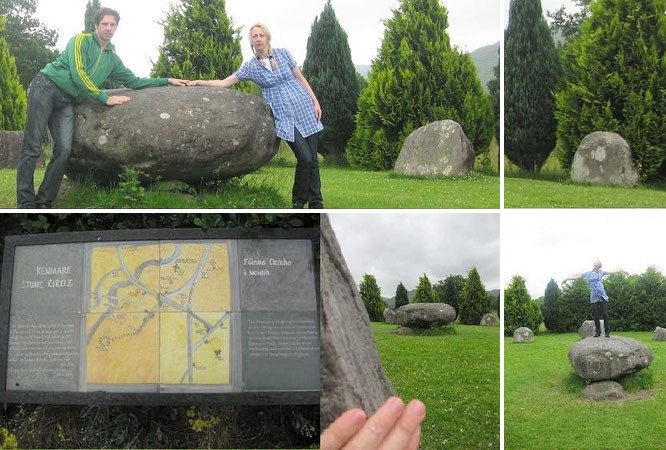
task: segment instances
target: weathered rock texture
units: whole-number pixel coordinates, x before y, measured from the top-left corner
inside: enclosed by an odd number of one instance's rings
[[[629,144],[618,134],[607,132],[593,132],[584,138],[574,156],[571,171],[572,180],[576,182],[589,183],[601,185],[614,185],[628,187],[634,187],[638,181],[638,174],[634,168]]]
[[[415,303],[402,306],[395,311],[395,318],[398,325],[411,328],[425,329],[437,326],[445,326],[456,320],[456,310],[451,306],[444,303]]]
[[[485,326],[496,326],[499,324],[499,320],[497,316],[494,314],[487,313],[481,318],[480,325]]]
[[[588,398],[596,401],[607,400],[623,400],[626,396],[624,389],[620,384],[614,381],[607,380],[598,382],[590,383],[583,391],[583,395]]]
[[[397,173],[405,175],[428,176],[455,176],[468,174],[473,168],[475,154],[472,143],[467,137],[459,124],[451,120],[444,120],[431,123],[412,132],[405,141],[395,164],[395,169]]]
[[[397,324],[395,311],[389,308],[388,308],[383,311],[383,313],[384,321],[389,324]]]
[[[514,331],[514,342],[519,343],[532,342],[534,339],[534,332],[530,329],[526,327],[520,327]]]
[[[205,87],[161,87],[119,92],[132,98],[127,104],[109,107],[91,101],[76,106],[74,142],[67,173],[71,177],[91,177],[96,183],[104,185],[117,182],[123,166],[133,167],[154,179],[182,181],[197,186],[204,182],[221,180],[254,171],[269,161],[278,150],[272,114],[267,104],[259,97],[226,89]]]
[[[16,169],[23,139],[23,133],[19,131],[6,131],[0,130],[0,168],[5,169],[9,168]]]
[[[342,413],[351,408],[362,408],[369,415],[373,414],[385,401],[395,393],[382,368],[367,313],[353,278],[349,271],[327,216],[322,214],[320,227],[321,231],[321,286],[322,308],[320,317],[321,337],[321,396],[320,413],[321,429],[323,430]]]
[[[612,336],[608,338],[602,337],[595,338],[591,337],[583,339],[573,345],[568,354],[569,360],[578,376],[591,381],[615,380],[625,375],[637,372],[649,366],[653,360],[652,352],[646,345],[632,338]]]
[[[666,328],[658,327],[656,327],[656,328],[653,335],[653,340],[658,341],[666,341]]]
[[[595,332],[596,332],[595,328],[595,324],[593,320],[586,320],[580,325],[578,332],[581,339],[594,336]],[[600,320],[601,328],[601,334],[604,335],[605,333],[605,327],[604,320]]]

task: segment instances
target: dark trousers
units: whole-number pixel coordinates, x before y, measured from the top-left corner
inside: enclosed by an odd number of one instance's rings
[[[286,141],[294,153],[297,160],[294,183],[292,191],[292,206],[297,207],[302,207],[307,203],[310,209],[316,209],[323,208],[323,200],[321,192],[321,183],[317,155],[319,132],[304,138],[296,128],[294,131],[295,137],[294,142]]]
[[[610,323],[608,313],[608,301],[601,301],[594,303],[592,303],[594,320],[595,324],[595,336],[601,336],[601,330],[600,319],[604,319],[604,327],[605,335],[608,336],[610,335]]]

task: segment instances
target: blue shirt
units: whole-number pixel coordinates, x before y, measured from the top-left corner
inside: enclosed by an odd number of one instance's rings
[[[245,63],[233,74],[241,81],[250,80],[262,87],[262,96],[271,108],[274,116],[277,137],[294,142],[294,129],[295,127],[304,138],[324,129],[322,123],[316,119],[312,99],[293,73],[293,69],[298,65],[286,49],[274,49],[272,56],[277,65],[277,69],[273,70],[266,68],[256,57]]]
[[[591,271],[583,273],[581,276],[587,280],[590,291],[590,302],[595,303],[603,301],[608,301],[609,299],[608,295],[606,294],[602,279],[607,273],[601,270],[597,271]]]

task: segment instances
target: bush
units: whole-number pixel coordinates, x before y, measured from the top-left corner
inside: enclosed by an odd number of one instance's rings
[[[504,333],[508,336],[512,335],[515,330],[520,327],[528,327],[537,334],[541,325],[543,318],[538,302],[532,300],[530,295],[526,288],[524,279],[519,276],[514,276],[509,286],[505,291],[504,304]]]

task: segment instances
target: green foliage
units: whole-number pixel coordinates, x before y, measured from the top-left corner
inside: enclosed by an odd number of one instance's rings
[[[464,324],[473,325],[479,325],[483,315],[489,311],[490,305],[489,299],[485,287],[481,281],[480,276],[476,268],[474,266],[468,273],[465,282],[460,301],[460,310],[458,316],[459,321]]]
[[[4,450],[7,449],[15,449],[19,448],[18,443],[18,439],[6,428],[0,426],[0,449]]]
[[[409,304],[408,291],[401,281],[396,289],[395,300],[395,309],[405,305]]]
[[[55,47],[58,37],[57,32],[48,28],[35,17],[38,0],[0,0],[0,16],[7,17],[6,38],[10,51],[16,59],[16,65],[18,76],[25,90],[38,72],[56,57],[58,53]]]
[[[547,12],[547,16],[551,19],[550,27],[552,34],[560,33],[564,39],[570,39],[580,34],[582,22],[589,16],[589,6],[592,0],[572,0],[575,4],[582,9],[572,13],[567,12],[566,8],[563,6],[554,12]]]
[[[501,116],[500,93],[500,67],[499,62],[493,69],[493,73],[494,77],[487,83],[487,86],[492,107],[495,120],[495,134],[494,134],[496,142],[500,142],[500,120]]]
[[[100,0],[88,0],[86,6],[85,14],[84,19],[84,31],[89,32],[94,32],[96,28],[95,17],[96,12],[101,8]]]
[[[557,85],[560,67],[557,51],[548,26],[542,14],[541,4],[540,0],[512,0],[510,8],[508,26],[505,33],[504,96],[504,153],[514,163],[524,170],[538,172],[556,145],[555,135],[556,125],[554,114],[555,105],[553,93]]]
[[[145,193],[145,189],[141,184],[140,178],[143,174],[139,171],[129,166],[124,166],[120,175],[120,181],[117,188],[118,197],[122,202],[119,204],[115,204],[112,206],[119,208],[141,208],[145,206],[146,197]]]
[[[478,154],[488,149],[493,133],[493,117],[491,104],[481,85],[470,55],[451,47],[446,30],[448,26],[447,10],[436,0],[402,0],[400,8],[394,11],[393,17],[385,22],[386,28],[378,56],[373,62],[367,85],[359,97],[355,131],[348,145],[347,156],[350,163],[378,170],[392,169],[405,139],[413,130],[437,120],[450,119],[460,123]]]
[[[324,129],[320,136],[319,151],[327,160],[337,163],[346,163],[345,151],[346,145],[354,130],[355,124],[354,117],[357,111],[357,100],[360,92],[355,67],[352,61],[347,35],[339,23],[329,0],[328,0],[322,12],[312,25],[307,44],[307,52],[303,67],[303,73],[316,94],[323,111],[322,121]]]
[[[18,78],[15,59],[10,52],[5,36],[6,17],[0,15],[0,130],[22,130],[25,124],[27,109],[27,104],[26,93]]]
[[[435,284],[434,289],[439,302],[448,304],[454,308],[457,314],[458,314],[465,283],[465,277],[461,275],[449,275],[444,279]]]
[[[567,171],[571,167],[575,153],[584,136],[595,131],[616,132],[630,143],[634,165],[643,181],[664,175],[666,155],[666,74],[666,0],[600,0],[590,4],[590,17],[583,22],[580,36],[562,49],[565,79],[564,88],[556,94],[557,137],[561,152],[562,165]]]
[[[365,274],[363,277],[359,286],[359,291],[369,317],[371,322],[379,322],[383,321],[383,312],[385,308],[385,305],[381,297],[381,293],[375,277],[369,274]]]
[[[554,279],[551,279],[548,284],[545,291],[544,302],[541,308],[545,326],[550,331],[559,331],[559,327],[558,323],[559,321],[558,306],[560,294],[560,290],[558,284]]]
[[[532,300],[530,295],[525,285],[525,280],[519,276],[514,276],[509,286],[504,293],[504,334],[508,336],[513,334],[516,329],[522,327],[528,327],[537,335],[543,318],[538,302]]]
[[[413,303],[433,303],[437,301],[437,297],[433,289],[430,281],[425,273],[419,278],[419,282],[416,291],[412,300]]]

